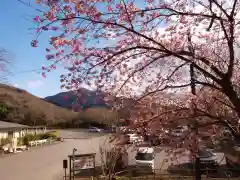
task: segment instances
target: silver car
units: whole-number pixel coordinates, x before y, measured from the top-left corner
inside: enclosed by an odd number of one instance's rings
[[[90,127],[89,130],[89,132],[102,132],[103,130],[99,128],[95,127]]]

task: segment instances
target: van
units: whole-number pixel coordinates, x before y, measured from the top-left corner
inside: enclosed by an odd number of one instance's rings
[[[154,159],[155,157],[154,148],[148,147],[140,147],[137,151],[137,153],[135,157],[136,164],[138,168],[142,168],[147,169],[147,167],[151,169],[152,172],[154,172],[155,166]]]

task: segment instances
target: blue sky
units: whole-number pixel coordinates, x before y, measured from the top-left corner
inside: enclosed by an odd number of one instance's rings
[[[40,97],[44,97],[55,94],[61,91],[59,77],[62,72],[64,72],[63,68],[59,67],[53,72],[47,74],[47,78],[45,79],[39,74],[35,72],[21,73],[17,73],[19,72],[26,71],[34,69],[40,69],[43,65],[47,65],[47,61],[45,58],[45,49],[48,44],[48,38],[46,34],[42,36],[40,41],[39,48],[32,48],[30,44],[31,40],[35,37],[29,29],[34,27],[34,24],[25,18],[31,19],[30,15],[31,16],[37,13],[35,10],[22,4],[16,0],[2,0],[0,3],[0,16],[1,20],[0,37],[0,46],[6,49],[10,55],[9,60],[11,61],[11,65],[10,70],[13,74],[13,76],[8,76],[8,83],[12,84],[24,89],[33,94]]]
[[[0,3],[0,16],[1,20],[0,37],[0,46],[6,49],[11,55],[9,59],[11,61],[11,65],[10,70],[13,74],[13,76],[8,76],[8,83],[9,83],[18,87],[24,89],[33,94],[40,97],[44,97],[56,94],[63,90],[60,89],[60,75],[65,71],[61,65],[57,66],[57,70],[47,74],[47,78],[45,80],[41,75],[41,73],[34,72],[20,73],[19,72],[27,71],[35,69],[40,69],[44,65],[49,65],[45,57],[46,53],[45,49],[49,43],[49,38],[47,33],[43,33],[39,39],[39,43],[38,48],[32,48],[30,44],[34,37],[34,32],[28,29],[36,27],[32,20],[35,16],[40,14],[36,10],[21,3],[17,0],[2,0]],[[35,0],[31,0],[32,4],[35,5]],[[143,5],[140,2],[144,2],[139,0],[139,5],[139,6]],[[24,0],[22,1],[28,2],[28,0]]]

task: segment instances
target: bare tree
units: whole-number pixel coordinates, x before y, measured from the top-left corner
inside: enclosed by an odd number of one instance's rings
[[[8,76],[11,74],[9,70],[9,67],[10,63],[8,59],[8,55],[7,51],[3,48],[0,47],[0,82],[4,82],[6,81]]]
[[[126,161],[127,163],[128,159],[124,159],[127,157],[127,153],[125,148],[123,146],[119,146],[115,145],[113,146],[108,147],[104,146],[105,147],[101,146],[99,149],[100,155],[101,171],[104,179],[107,180],[111,180],[115,178],[116,174],[117,173],[125,168],[126,164]]]

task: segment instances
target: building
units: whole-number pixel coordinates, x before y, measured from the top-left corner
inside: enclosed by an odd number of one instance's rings
[[[46,131],[46,127],[42,126],[37,127],[33,127],[20,124],[1,121],[0,122],[0,147],[3,146],[8,145],[10,149],[11,148],[16,149],[18,140],[18,138],[24,137],[27,134],[32,134],[43,133]]]

